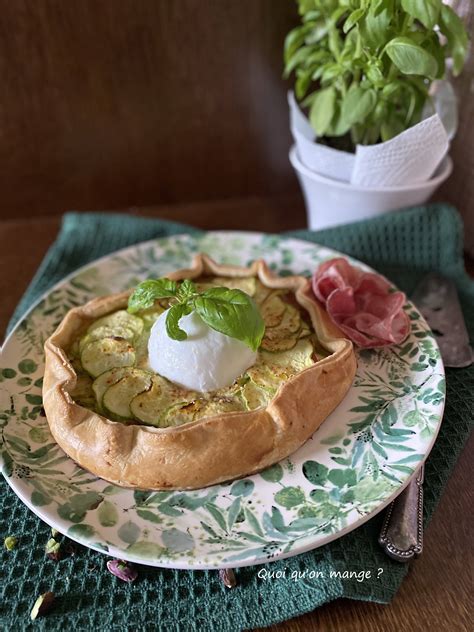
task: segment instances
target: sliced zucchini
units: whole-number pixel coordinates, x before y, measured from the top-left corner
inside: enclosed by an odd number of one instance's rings
[[[278,294],[273,293],[266,299],[265,299],[260,308],[261,315],[265,323],[266,327],[273,327],[277,326],[281,323],[287,307],[278,295]]]
[[[127,367],[118,367],[105,372],[100,375],[93,381],[92,386],[99,410],[103,410],[103,404],[102,402],[105,391],[125,376],[128,371],[133,371],[133,368]]]
[[[255,277],[244,277],[240,278],[230,277],[216,277],[211,279],[209,285],[214,286],[225,287],[231,289],[238,289],[244,292],[252,297],[255,295],[256,289],[257,281]]]
[[[177,394],[178,388],[174,389],[170,383],[158,375],[153,375],[151,382],[151,387],[146,391],[136,395],[130,403],[130,409],[133,416],[142,422],[157,426],[162,426],[161,422],[165,411],[176,400],[173,396],[175,390]]]
[[[135,361],[135,354],[134,349],[125,339],[112,337],[89,342],[83,349],[81,355],[81,362],[83,367],[91,376],[95,377],[113,368],[133,365]]]
[[[297,342],[298,338],[295,334],[283,338],[280,331],[274,331],[270,328],[265,331],[265,334],[261,344],[261,349],[270,352],[279,352],[293,349]]]
[[[298,309],[286,303],[282,318],[277,326],[269,327],[267,326],[261,346],[263,350],[275,352],[284,351],[294,348],[297,342],[301,328],[301,317]]]
[[[278,330],[279,328],[284,336],[287,333],[294,333],[299,331],[301,327],[301,316],[299,310],[291,305],[287,304],[283,317],[278,326]]]
[[[276,365],[288,370],[292,373],[296,373],[314,364],[312,357],[314,350],[311,340],[309,338],[299,339],[291,350],[269,353],[262,352],[261,356],[263,361],[274,370]]]
[[[276,392],[282,381],[288,378],[288,374],[283,369],[277,365],[271,368],[268,364],[262,363],[258,363],[247,370],[247,374],[252,382],[259,387],[264,389],[272,395]]]
[[[137,338],[142,333],[144,324],[142,319],[129,313],[125,310],[119,310],[96,320],[88,329],[88,333],[92,333],[96,329],[103,326],[106,326],[115,331],[119,328],[124,328],[131,329]],[[115,333],[114,333],[114,335],[120,335]]]
[[[273,295],[276,296],[280,296],[286,293],[286,290],[280,290],[266,286],[258,278],[257,282],[257,286],[255,290],[255,294],[254,298],[256,303],[260,305],[268,298]]]
[[[152,327],[160,315],[165,309],[156,303],[152,310],[147,310],[140,313],[140,317],[143,321],[145,331],[149,331]]]
[[[131,369],[125,373],[123,377],[105,391],[102,401],[105,409],[117,417],[128,419],[132,416],[130,405],[132,400],[139,394],[142,393],[151,387],[152,376],[147,372],[136,369]]]
[[[106,325],[102,325],[94,329],[88,333],[80,340],[79,347],[81,353],[85,346],[91,342],[105,338],[121,338],[130,342],[134,341],[135,335],[134,330],[124,327],[119,326],[112,328]]]
[[[238,397],[241,391],[241,387],[250,379],[247,374],[242,374],[230,385],[214,391],[212,393],[212,398],[222,398],[226,399],[231,398]]]
[[[260,387],[252,381],[250,379],[243,387],[241,393],[246,406],[247,410],[254,410],[258,408],[263,407],[267,405],[271,397],[269,392]]]
[[[194,416],[194,421],[204,418],[210,417],[224,413],[243,411],[244,409],[243,403],[236,397],[221,397],[217,398],[213,398],[206,401],[206,403],[197,410]]]
[[[165,410],[159,424],[162,427],[176,426],[194,421],[206,404],[205,399],[198,398],[198,399],[191,401],[180,402],[171,406]]]

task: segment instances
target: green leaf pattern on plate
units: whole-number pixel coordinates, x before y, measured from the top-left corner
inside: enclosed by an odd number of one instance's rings
[[[295,455],[253,476],[202,490],[183,492],[130,491],[104,482],[74,464],[53,441],[41,403],[44,342],[69,309],[99,295],[123,290],[147,278],[156,278],[190,263],[195,252],[206,252],[220,262],[245,265],[262,256],[280,274],[310,274],[319,263],[338,254],[315,245],[270,235],[234,233],[209,233],[198,237],[180,236],[145,243],[116,253],[75,273],[40,300],[15,331],[3,349],[0,371],[0,450],[3,472],[12,486],[47,521],[80,542],[118,557],[163,566],[204,567],[258,563],[321,545],[337,535],[341,529],[354,528],[391,497],[423,461],[433,442],[441,420],[445,394],[444,374],[437,346],[419,312],[409,303],[405,306],[413,327],[409,339],[397,348],[358,351],[358,371],[352,390],[336,411]]]

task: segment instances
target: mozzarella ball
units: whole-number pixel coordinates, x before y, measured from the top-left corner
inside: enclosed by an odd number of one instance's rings
[[[181,318],[178,325],[187,333],[187,339],[182,341],[175,340],[169,337],[166,330],[166,322],[167,310],[158,317],[151,330],[148,345],[149,363],[152,370],[171,381],[187,389],[205,392],[216,390],[230,385],[256,361],[257,353],[252,351],[246,344],[212,329],[194,312]]]

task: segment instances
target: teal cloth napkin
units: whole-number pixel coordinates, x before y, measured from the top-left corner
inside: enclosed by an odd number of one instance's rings
[[[271,565],[271,571],[286,571],[286,579],[264,580],[258,577],[259,566],[237,570],[239,586],[231,591],[224,588],[215,571],[184,571],[139,567],[139,579],[133,584],[123,584],[106,571],[105,556],[80,546],[76,546],[76,554],[56,563],[44,557],[44,546],[49,536],[49,528],[23,505],[2,479],[2,494],[0,500],[0,527],[2,536],[15,533],[22,545],[10,552],[2,551],[2,577],[0,587],[0,622],[5,630],[29,630],[29,612],[37,595],[51,589],[57,596],[55,607],[47,616],[34,622],[35,629],[49,631],[66,629],[85,630],[207,630],[232,631],[268,625],[294,617],[340,597],[383,603],[390,603],[408,570],[408,566],[393,562],[384,555],[377,543],[382,515],[377,516],[361,527],[327,546]],[[456,280],[472,343],[474,335],[474,285],[465,274],[462,253],[462,224],[456,210],[444,205],[432,205],[389,214],[376,219],[317,232],[295,231],[285,234],[335,248],[366,262],[387,276],[409,294],[425,272],[435,270]],[[67,274],[90,261],[123,247],[146,240],[181,233],[198,233],[191,227],[161,220],[104,213],[69,213],[64,216],[61,230],[14,314],[9,329],[41,294]],[[425,499],[425,519],[429,520],[472,427],[474,391],[474,367],[447,371],[447,405],[441,431],[426,466]],[[363,581],[328,578],[330,571],[371,571],[371,580]],[[324,579],[291,580],[291,572],[323,571]]]

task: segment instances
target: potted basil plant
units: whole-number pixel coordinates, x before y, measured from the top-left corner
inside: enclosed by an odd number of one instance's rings
[[[290,152],[290,159],[297,172],[306,200],[310,227],[317,228],[352,221],[403,206],[424,202],[450,172],[452,165],[446,154],[449,143],[448,136],[435,111],[432,96],[433,88],[441,86],[449,90],[448,73],[461,73],[468,51],[468,36],[462,21],[453,9],[439,0],[297,0],[302,23],[287,34],[284,47],[285,77],[294,76],[294,95],[290,99],[292,130],[296,145]]]

